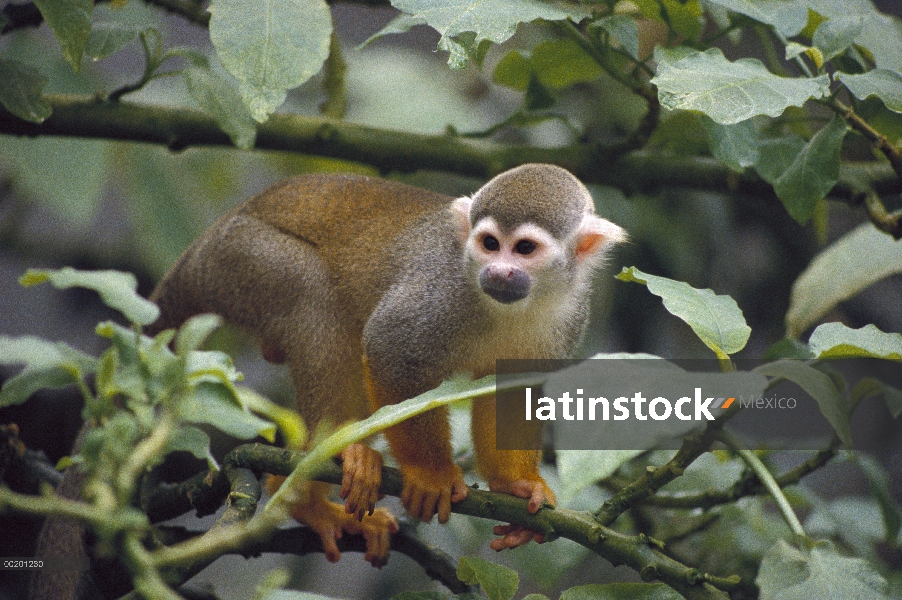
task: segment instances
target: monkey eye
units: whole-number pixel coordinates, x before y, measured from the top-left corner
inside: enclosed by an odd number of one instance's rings
[[[482,240],[482,244],[485,249],[489,251],[496,251],[500,249],[500,244],[498,240],[494,237],[490,235],[486,235]]]
[[[515,246],[515,252],[524,255],[528,255],[535,251],[538,245],[533,241],[524,239],[519,241]]]

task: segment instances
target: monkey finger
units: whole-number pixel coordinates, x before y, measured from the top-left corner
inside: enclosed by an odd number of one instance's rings
[[[455,482],[452,487],[451,492],[450,500],[455,503],[459,502],[463,500],[467,497],[469,489],[465,482],[462,479]]]
[[[451,499],[453,488],[451,489],[442,489],[439,495],[437,509],[439,523],[443,524],[448,521],[451,511]]]
[[[420,518],[423,522],[427,522],[431,521],[436,512],[437,505],[439,501],[442,491],[433,489],[426,489],[423,494],[423,499],[421,507]]]
[[[325,527],[316,530],[321,539],[325,556],[329,562],[334,563],[340,559],[341,555],[336,542],[341,536],[341,528]]]
[[[502,535],[500,539],[493,540],[490,544],[490,548],[497,551],[513,548],[526,544],[533,539],[536,533],[519,525],[514,525],[510,524],[496,526],[493,530],[496,535]]]

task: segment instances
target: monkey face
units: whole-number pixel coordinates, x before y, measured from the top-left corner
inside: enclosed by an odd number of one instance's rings
[[[492,218],[488,217],[476,224],[468,237],[467,246],[467,256],[473,272],[478,273],[478,283],[483,292],[499,303],[510,304],[524,300],[534,291],[536,282],[543,279],[543,275],[564,254],[558,241],[541,227],[530,223],[523,224],[510,231],[503,231]]]

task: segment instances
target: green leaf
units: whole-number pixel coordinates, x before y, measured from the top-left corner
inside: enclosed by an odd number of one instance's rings
[[[32,67],[19,62],[0,58],[0,80],[3,84],[0,88],[0,104],[10,112],[21,119],[39,124],[51,115],[52,109],[51,105],[44,99],[42,93],[49,79]]]
[[[558,471],[563,487],[560,497],[565,498],[571,498],[584,489],[608,477],[617,471],[622,465],[643,452],[642,450],[557,450],[556,455]]]
[[[449,63],[453,68],[461,68],[467,65],[467,53],[454,38],[466,32],[475,32],[475,44],[485,39],[495,43],[504,42],[514,34],[518,25],[540,19],[551,21],[571,20],[578,22],[589,16],[589,12],[577,4],[561,5],[539,0],[523,0],[515,3],[504,0],[391,0],[394,7],[429,25],[440,33],[439,49],[451,52]]]
[[[764,180],[773,185],[789,168],[805,147],[806,141],[796,134],[792,133],[783,137],[761,140],[759,150],[759,158],[755,165],[755,169]]]
[[[358,51],[363,49],[372,42],[387,35],[405,33],[409,31],[412,27],[426,24],[425,19],[415,17],[409,14],[401,13],[391,21],[381,30],[370,37],[356,48]]]
[[[821,68],[826,60],[823,53],[819,48],[807,46],[795,42],[791,42],[786,45],[785,52],[785,57],[787,61],[791,60],[803,53],[807,55],[815,64],[815,65],[819,70]]]
[[[773,183],[775,191],[789,213],[800,225],[804,225],[811,217],[817,204],[833,187],[839,179],[840,153],[842,141],[848,130],[845,120],[837,115],[813,136],[785,171]]]
[[[94,4],[92,0],[34,0],[34,4],[39,10],[62,48],[63,54],[75,72],[79,72],[84,51],[91,29],[91,17]]]
[[[784,358],[807,360],[815,357],[808,345],[797,340],[789,338],[784,338],[768,348],[762,356],[762,360],[767,361],[772,361]]]
[[[602,18],[591,23],[589,28],[599,28],[604,30],[618,42],[626,53],[633,58],[639,59],[639,33],[638,26],[634,18],[627,15],[610,15]]]
[[[85,52],[90,58],[97,60],[109,57],[117,53],[138,36],[139,28],[133,25],[119,22],[103,22],[95,24],[86,43]]]
[[[545,86],[541,84],[536,76],[532,75],[527,86],[524,101],[524,107],[528,110],[541,110],[551,108],[556,102],[555,97],[549,92]]]
[[[235,394],[241,405],[247,409],[261,415],[266,419],[275,423],[282,433],[286,446],[291,449],[303,450],[307,437],[307,429],[299,414],[290,408],[286,408],[267,399],[248,387],[242,386],[235,386]]]
[[[241,96],[235,89],[229,80],[208,68],[193,65],[185,68],[184,75],[189,93],[194,101],[207,113],[212,116],[221,129],[228,135],[234,145],[240,149],[248,150],[254,147],[256,135],[256,128],[254,120],[243,103]]]
[[[809,552],[800,551],[781,540],[764,555],[755,583],[759,586],[762,600],[848,600],[852,598],[859,600],[890,600],[887,583],[876,571],[871,564],[861,559],[843,557],[830,548],[814,548]]]
[[[811,98],[819,98],[829,93],[829,79],[825,74],[814,78],[794,77],[780,77],[770,72],[759,60],[746,58],[733,62],[727,60],[720,49],[713,48],[703,52],[690,55],[674,63],[663,62],[658,65],[657,75],[650,81],[658,87],[660,101],[666,108],[697,111],[705,114],[721,124],[734,124],[761,114],[777,117],[789,106],[801,106]]]
[[[24,370],[4,383],[0,393],[0,407],[21,404],[37,391],[44,388],[58,388],[75,382],[97,369],[98,360],[61,342],[52,342],[31,336],[11,337],[0,335],[0,365],[25,365]]]
[[[457,570],[457,578],[470,585],[479,584],[490,600],[511,600],[516,592],[519,585],[519,577],[516,571],[504,566],[496,564],[486,560],[474,557],[462,557],[459,562]]]
[[[331,15],[326,0],[296,0],[289,2],[274,0],[214,0],[210,5],[210,38],[225,68],[238,79],[240,92],[254,120],[264,122],[272,112],[284,102],[288,90],[299,86],[320,70],[328,55],[332,30]]]
[[[578,586],[567,589],[562,594],[559,600],[682,600],[683,596],[667,585],[660,583],[615,583],[611,584],[591,584]]]
[[[812,334],[809,340],[809,345],[817,358],[840,358],[863,357],[881,358],[902,361],[902,334],[896,333],[885,333],[872,324],[863,327],[859,329],[852,329],[841,323],[834,322],[820,325]]]
[[[902,76],[898,72],[885,69],[875,69],[862,74],[855,74],[837,73],[836,79],[845,85],[853,95],[862,100],[872,96],[880,98],[888,109],[898,113],[902,113]]]
[[[848,20],[856,17],[861,19],[863,24],[860,33],[856,36],[855,45],[864,48],[872,55],[877,67],[898,71],[902,71],[902,28],[897,17],[879,13],[870,0],[856,0],[852,2],[845,0],[806,0],[805,5],[822,19],[825,17],[830,20]]]
[[[552,398],[561,398],[565,392],[572,393],[576,381],[579,388],[586,390],[604,390],[604,397],[611,398],[632,396],[639,388],[648,398],[681,396],[691,396],[696,389],[704,390],[705,397],[720,398],[734,397],[738,389],[754,397],[763,392],[768,380],[763,374],[743,371],[709,372],[687,371],[668,361],[647,356],[615,353],[598,355],[567,368],[548,374],[546,382],[542,386],[542,394]],[[591,435],[591,431],[555,440],[559,447],[566,447],[573,439],[576,443],[571,448],[602,448],[622,450],[650,450],[661,446],[699,429],[699,420],[644,420],[641,427],[609,427],[600,429],[595,440]],[[584,483],[578,479],[583,475],[574,474],[572,481],[563,483],[575,487]],[[721,412],[712,408],[711,415],[716,419]],[[614,455],[613,459],[625,458],[626,454]]]
[[[185,355],[184,368],[185,375],[194,383],[204,382],[225,384],[233,394],[232,402],[239,404],[236,392],[232,383],[244,378],[235,368],[231,357],[221,351],[204,351],[194,350]]]
[[[784,359],[775,362],[762,365],[754,369],[755,372],[772,377],[782,377],[797,384],[807,393],[815,399],[821,412],[836,432],[841,442],[848,448],[852,448],[852,439],[849,421],[849,407],[833,380],[830,376],[812,367],[803,361]]]
[[[693,48],[686,46],[681,46],[667,47],[658,45],[654,48],[654,61],[659,64],[664,63],[672,65],[687,57],[701,54],[701,52]]]
[[[858,381],[850,394],[850,400],[853,407],[863,400],[875,396],[883,395],[885,403],[893,418],[898,418],[902,413],[902,391],[875,378],[867,377]]]
[[[707,134],[709,146],[712,154],[731,169],[740,172],[758,162],[759,154],[760,137],[753,119],[746,120],[732,125],[723,125],[716,122],[706,116],[702,116],[701,120]]]
[[[20,279],[20,283],[26,287],[48,281],[58,289],[77,287],[92,289],[98,292],[104,304],[119,311],[132,323],[143,326],[152,323],[159,315],[159,307],[137,294],[137,280],[133,274],[113,270],[97,271],[81,271],[68,267],[57,270],[44,270],[30,269]]]
[[[214,314],[203,314],[192,317],[182,325],[177,334],[175,347],[178,354],[185,355],[192,351],[198,350],[215,329],[219,327],[222,323],[222,318]]]
[[[540,43],[533,49],[530,59],[535,75],[543,86],[554,89],[562,89],[578,83],[592,81],[599,78],[602,73],[601,67],[575,42],[569,39],[560,39],[556,40],[546,40]]]
[[[869,223],[865,223],[841,238],[814,258],[806,269],[793,284],[789,306],[785,319],[788,337],[797,337],[823,317],[839,303],[856,295],[868,286],[893,274],[902,273],[902,241],[897,241],[876,229]]]
[[[175,431],[169,440],[166,449],[166,453],[177,451],[185,451],[190,453],[197,458],[207,462],[209,468],[218,470],[218,464],[211,452],[210,447],[210,438],[204,431],[192,426],[180,426]]]
[[[822,52],[825,60],[829,60],[843,52],[853,44],[859,37],[863,29],[863,19],[858,14],[849,16],[832,18],[820,24],[817,28],[812,38],[812,44]]]
[[[513,50],[500,59],[493,72],[493,82],[516,90],[525,91],[532,75],[532,65],[529,59],[517,50]]]
[[[707,0],[709,4],[724,7],[731,11],[748,16],[762,23],[774,26],[784,37],[792,37],[799,33],[806,25],[809,17],[806,5],[795,0]]]
[[[716,295],[709,289],[696,289],[685,283],[643,273],[634,267],[628,267],[616,276],[619,280],[646,284],[650,292],[661,297],[667,310],[687,323],[701,340],[721,359],[727,359],[728,355],[740,351],[747,342],[751,331],[744,319],[741,311],[735,301],[730,296]]]
[[[274,442],[275,426],[271,423],[255,416],[238,405],[232,392],[227,386],[211,383],[199,383],[188,398],[183,399],[179,407],[179,416],[187,422],[210,425],[234,437],[241,439],[251,439],[260,435],[270,442]]]
[[[880,508],[882,514],[885,531],[881,541],[894,545],[902,527],[902,511],[893,495],[890,477],[885,468],[876,460],[870,456],[862,454],[853,456],[855,460],[868,479],[870,491]]]
[[[667,13],[669,24],[673,31],[682,37],[691,40],[698,40],[702,31],[704,25],[703,12],[698,0],[660,0]]]

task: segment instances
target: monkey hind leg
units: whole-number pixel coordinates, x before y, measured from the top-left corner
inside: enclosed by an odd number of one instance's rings
[[[348,514],[343,506],[328,499],[329,484],[308,481],[300,491],[303,499],[292,507],[291,513],[296,520],[309,526],[320,536],[326,558],[331,562],[339,561],[341,555],[337,543],[344,534],[363,535],[366,545],[366,553],[364,559],[377,567],[384,565],[387,561],[391,535],[399,530],[399,526],[393,515],[385,509],[379,508],[359,519],[354,515]],[[273,492],[284,482],[284,477],[271,477],[268,483],[269,490]]]

